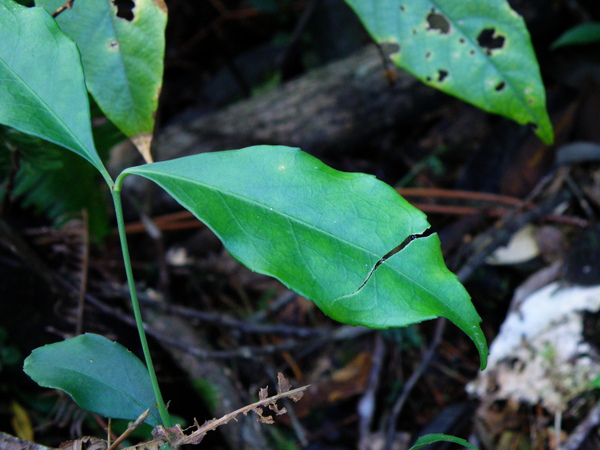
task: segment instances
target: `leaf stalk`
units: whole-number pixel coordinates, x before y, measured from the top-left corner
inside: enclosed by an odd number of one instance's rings
[[[146,364],[149,374],[156,401],[156,405],[164,426],[168,428],[172,426],[169,414],[161,393],[155,371],[144,328],[139,302],[137,296],[127,241],[121,200],[120,183],[117,183],[115,187],[111,190],[115,209],[118,232],[122,249],[123,259],[134,315],[141,344]]]

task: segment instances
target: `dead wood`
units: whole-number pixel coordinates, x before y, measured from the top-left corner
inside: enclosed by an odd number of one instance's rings
[[[158,161],[199,153],[239,148],[259,144],[273,144],[297,147],[320,157],[336,152],[349,152],[393,127],[407,124],[417,119],[421,113],[443,98],[438,92],[420,83],[410,74],[394,69],[392,65],[385,62],[375,46],[371,45],[347,58],[314,70],[271,91],[234,104],[219,111],[167,126],[158,137],[153,158]],[[112,171],[116,173],[134,163],[131,158],[137,153],[129,150],[126,155],[118,154],[112,165]]]

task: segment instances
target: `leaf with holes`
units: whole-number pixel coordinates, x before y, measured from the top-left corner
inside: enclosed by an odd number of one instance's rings
[[[44,387],[59,389],[69,394],[79,406],[91,412],[111,418],[134,420],[149,408],[151,413],[145,421],[154,427],[160,423],[158,411],[154,405],[155,401],[149,374],[143,363],[123,346],[102,336],[91,334],[85,334],[64,341],[37,348],[25,360],[23,369],[35,382]]]
[[[89,104],[77,47],[58,27],[52,18],[42,8],[26,8],[10,0],[0,0],[0,93],[0,123],[4,124],[23,132],[34,135],[67,148],[82,156],[108,177],[94,145],[90,123]]]
[[[341,322],[378,328],[397,327],[445,315],[476,342],[484,367],[487,354],[487,346],[479,325],[480,320],[465,289],[444,264],[437,235],[422,236],[429,226],[423,213],[410,205],[389,186],[370,175],[339,172],[325,165],[315,158],[297,149],[274,146],[257,146],[241,150],[203,154],[126,169],[116,181],[118,190],[127,174],[137,174],[155,182],[212,229],[223,242],[232,255],[252,270],[277,278],[292,289],[315,302],[324,313]]]
[[[345,0],[356,12],[377,42],[388,44],[393,48],[391,57],[395,64],[413,74],[427,84],[464,100],[486,111],[506,116],[522,124],[533,124],[537,135],[546,143],[553,142],[553,130],[546,110],[545,93],[537,62],[524,21],[510,6],[506,0],[463,1],[447,0]]]
[[[76,42],[80,50],[88,89],[106,116],[126,135],[131,138],[145,157],[149,159],[149,148],[162,80],[165,42],[164,34],[167,18],[166,6],[162,0],[123,0],[118,2],[89,0],[76,0],[72,9],[64,11],[56,19],[62,30]],[[65,0],[36,0],[36,4],[51,12],[63,4]]]

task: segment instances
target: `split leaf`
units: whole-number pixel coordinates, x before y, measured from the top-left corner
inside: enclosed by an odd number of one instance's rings
[[[341,322],[377,328],[399,327],[440,316],[447,317],[463,330],[477,344],[483,367],[487,356],[487,346],[479,325],[480,320],[465,289],[443,263],[438,236],[419,237],[429,226],[424,214],[409,204],[388,185],[369,175],[339,172],[298,149],[264,145],[233,151],[203,154],[126,169],[119,177],[116,185],[118,190],[126,174],[137,174],[155,182],[212,229],[234,257],[254,271],[275,277],[292,289],[315,302],[324,313]],[[390,257],[398,246],[410,242]]]

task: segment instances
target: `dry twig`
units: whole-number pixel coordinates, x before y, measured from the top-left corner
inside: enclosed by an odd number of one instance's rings
[[[55,18],[64,11],[73,7],[73,4],[75,0],[67,0],[64,4],[57,9],[53,14],[52,12],[52,17]]]
[[[289,398],[295,401],[299,401],[303,396],[304,391],[310,387],[310,385],[291,390],[289,381],[280,372],[278,375],[278,394],[268,398],[268,388],[262,388],[259,393],[259,401],[243,407],[220,418],[208,421],[200,426],[196,420],[194,426],[196,430],[188,434],[178,425],[171,428],[165,428],[161,426],[156,427],[153,432],[155,439],[147,444],[162,444],[166,443],[176,448],[182,445],[200,443],[208,431],[214,430],[218,427],[227,423],[241,414],[246,415],[250,412],[257,413],[259,422],[270,424],[274,423],[273,418],[269,416],[264,416],[264,408],[267,407],[277,415],[285,414],[287,409],[278,407],[277,403],[280,399]],[[142,447],[136,446],[137,449],[149,447]]]

